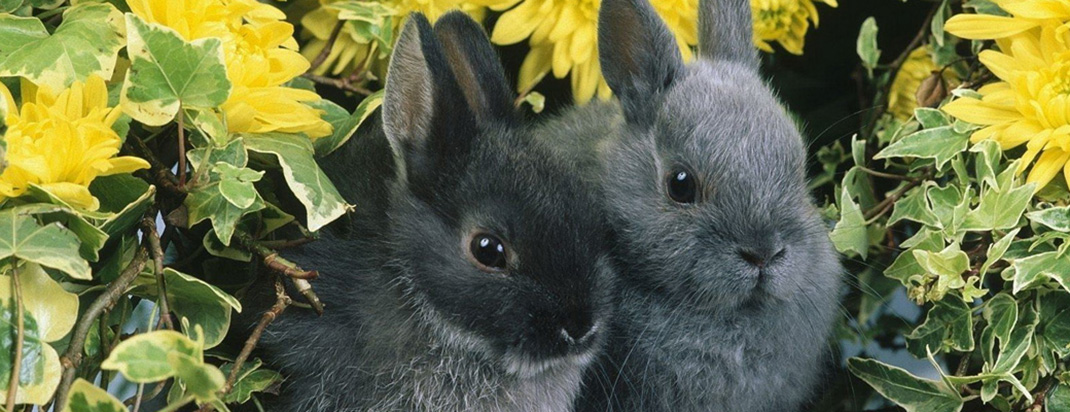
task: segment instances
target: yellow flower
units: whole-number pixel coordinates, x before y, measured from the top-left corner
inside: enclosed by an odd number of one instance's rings
[[[945,23],[945,30],[961,38],[979,40],[1001,39],[1031,30],[1045,24],[1057,24],[1056,34],[1060,36],[1070,30],[1070,3],[1065,0],[993,0],[999,7],[1012,15],[1012,17],[978,14],[962,14],[954,16]]]
[[[751,0],[751,6],[754,23],[754,40],[758,48],[766,52],[773,52],[770,42],[777,42],[787,51],[793,54],[799,55],[803,54],[804,39],[811,23],[817,28],[819,21],[818,12],[814,3],[819,2],[834,7],[838,6],[836,0]]]
[[[918,106],[917,92],[924,80],[931,76],[933,72],[940,69],[932,60],[928,53],[927,48],[923,46],[912,51],[899,69],[891,86],[888,104],[888,113],[900,120],[906,120],[913,116],[915,110]],[[958,81],[954,74],[951,70],[945,70],[943,76],[949,87],[954,87]]]
[[[303,104],[321,99],[316,93],[282,86],[308,70],[310,64],[296,51],[297,45],[293,37],[293,26],[283,20],[286,16],[275,7],[252,0],[127,0],[132,12],[149,22],[160,24],[174,29],[188,41],[206,37],[220,38],[223,42],[224,55],[228,78],[233,86],[229,99],[221,106],[230,133],[257,133],[272,132],[303,133],[312,139],[330,135],[332,126],[320,117],[322,112]]]
[[[96,177],[130,172],[149,167],[148,163],[142,159],[128,156],[117,157],[122,140],[111,127],[122,114],[120,110],[107,106],[108,92],[103,79],[94,75],[87,78],[86,83],[76,82],[71,87],[56,94],[46,87],[35,87],[26,81],[22,87],[23,105],[18,111],[9,90],[0,83],[0,92],[8,110],[5,120],[8,127],[5,137],[7,144],[7,167],[0,176],[0,200],[21,196],[31,184],[36,184],[74,206],[87,210],[99,209],[99,201],[89,193],[88,186]]]
[[[964,121],[985,126],[971,136],[974,143],[986,139],[994,139],[1005,150],[1027,144],[1019,169],[1020,173],[1033,164],[1026,181],[1038,183],[1037,190],[1049,183],[1061,169],[1070,182],[1070,169],[1067,162],[1070,158],[1070,35],[1058,21],[1042,23],[1040,27],[996,41],[1001,51],[985,50],[980,55],[980,61],[1002,81],[984,86],[979,91],[981,98],[965,97],[955,100],[944,107],[944,111]]]
[[[514,44],[527,39],[531,48],[520,69],[517,88],[522,92],[529,90],[547,74],[551,73],[557,78],[563,78],[571,73],[571,84],[574,98],[577,103],[584,104],[596,95],[603,100],[612,94],[602,75],[597,52],[597,23],[600,0],[557,1],[553,0],[514,0],[490,6],[494,9],[504,9],[516,5],[501,16],[495,26],[491,38],[495,44],[503,45]],[[685,60],[692,60],[691,47],[697,44],[697,0],[653,0],[652,5],[674,34]]]
[[[323,63],[315,69],[313,73],[338,75],[362,67],[374,71],[378,75],[383,75],[386,68],[386,56],[380,56],[373,40],[358,32],[353,25],[345,24]],[[432,23],[448,11],[458,9],[463,10],[477,20],[482,20],[485,5],[502,0],[475,0],[483,3],[477,4],[460,0],[381,0],[377,1],[392,12],[392,30],[395,35],[399,32],[407,16],[413,12],[423,13]],[[321,6],[303,16],[301,21],[305,36],[311,38],[302,51],[307,60],[314,61],[325,47],[332,31],[339,21],[337,11],[326,6],[339,0],[320,0]]]

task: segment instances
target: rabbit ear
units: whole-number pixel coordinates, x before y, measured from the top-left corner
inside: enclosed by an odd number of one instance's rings
[[[603,0],[599,14],[599,24],[598,43],[601,68],[609,86],[619,96],[627,121],[642,123],[652,120],[657,95],[669,88],[676,77],[683,69],[682,58],[674,37],[647,0]]]
[[[483,121],[515,120],[514,100],[516,96],[506,80],[505,73],[499,58],[482,27],[466,14],[460,11],[453,11],[440,18],[436,23],[434,29],[435,35],[442,44],[444,53],[452,68],[455,77],[468,105],[478,120]]]
[[[402,181],[414,179],[413,174],[433,174],[437,159],[457,158],[458,152],[466,149],[476,134],[476,121],[462,95],[445,56],[429,22],[422,14],[413,13],[409,17],[399,37],[390,61],[385,88],[382,116],[385,133],[400,164],[399,173]]]
[[[699,48],[701,55],[712,60],[723,60],[734,61],[746,64],[754,70],[758,70],[759,62],[757,52],[753,43],[753,32],[750,0],[701,0],[698,14]]]

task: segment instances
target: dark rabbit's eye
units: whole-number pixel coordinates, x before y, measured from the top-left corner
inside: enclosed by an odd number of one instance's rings
[[[470,258],[480,270],[491,272],[500,272],[506,269],[507,261],[506,248],[503,242],[497,237],[489,234],[479,233],[471,237],[468,253]]]
[[[667,189],[669,197],[674,201],[678,203],[692,203],[696,201],[697,193],[697,187],[694,176],[689,172],[683,169],[677,169],[673,170],[669,175],[667,181]]]

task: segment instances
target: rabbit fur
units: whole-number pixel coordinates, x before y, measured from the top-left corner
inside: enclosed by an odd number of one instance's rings
[[[759,74],[759,61],[752,43],[749,0],[701,0],[699,59],[684,65],[676,41],[646,0],[602,0],[598,35],[602,69],[618,101],[581,107],[542,124],[538,136],[589,171],[584,174],[600,184],[613,235],[615,261],[620,267],[619,304],[606,353],[588,372],[577,411],[660,411],[777,412],[798,410],[811,397],[822,376],[829,334],[837,311],[842,268],[805,183],[805,146],[798,129]],[[695,181],[696,201],[688,203],[675,202],[667,194],[670,177],[682,170]]]
[[[323,231],[322,238],[287,256],[300,264],[316,267],[324,274],[313,284],[327,309],[320,318],[307,311],[291,310],[270,327],[262,342],[269,359],[288,377],[274,411],[569,411],[579,390],[583,371],[601,349],[612,308],[613,274],[597,202],[571,165],[553,158],[514,112],[512,90],[481,26],[458,11],[443,16],[433,28],[421,14],[410,15],[395,49],[386,86],[381,127],[359,135],[324,160],[324,169],[357,210]],[[499,274],[480,271],[465,255],[472,231],[484,231],[498,235],[508,247],[509,269]]]

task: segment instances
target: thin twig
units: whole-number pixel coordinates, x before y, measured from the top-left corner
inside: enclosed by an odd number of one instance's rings
[[[367,96],[373,93],[371,90],[351,83],[346,79],[340,79],[309,73],[302,74],[302,76],[316,83],[331,86],[346,91],[362,95]]]
[[[170,315],[169,304],[166,291],[166,285],[163,273],[164,272],[163,265],[164,253],[161,247],[161,241],[156,229],[156,222],[151,218],[147,217],[142,220],[141,224],[143,233],[148,242],[154,264],[154,274],[156,279],[159,299],[157,303],[160,309],[160,318],[156,328],[159,329],[161,325],[165,326],[167,329],[174,330],[174,326]],[[151,214],[155,217],[155,212]]]
[[[310,64],[310,68],[306,71],[309,73],[315,72],[326,60],[329,56],[337,39],[345,24],[345,20],[339,20],[334,27],[331,32],[324,47],[321,51]]]
[[[127,138],[125,143],[131,152],[147,161],[150,165],[151,182],[155,183],[165,190],[177,196],[184,196],[186,193],[185,187],[180,187],[177,177],[170,171],[170,168],[160,162],[153,153],[141,139],[135,137]]]
[[[912,177],[882,172],[877,171],[863,166],[858,166],[858,169],[868,174],[878,177],[896,180],[905,181],[913,181],[918,179],[914,177]]]
[[[298,292],[302,294],[317,313],[323,315],[323,305],[307,280],[317,278],[318,271],[306,271],[287,259],[278,256],[277,252],[258,243],[246,232],[239,230],[234,233],[234,237],[242,248],[259,256],[264,266],[276,273],[285,276],[291,280]]]
[[[140,383],[138,387],[135,397],[136,399],[133,405],[132,412],[138,412],[142,403],[143,399],[144,389],[144,383]]]
[[[158,383],[154,388],[148,395],[143,397],[143,400],[152,400],[161,393],[166,386],[168,381],[165,380]],[[136,405],[136,401],[138,401],[137,396],[126,399],[123,403],[127,406]]]
[[[895,202],[910,190],[920,185],[925,179],[918,179],[910,181],[900,189],[880,202],[871,209],[865,213],[864,218],[869,221],[881,216],[891,209]]]
[[[11,281],[11,287],[14,292],[15,304],[16,326],[16,333],[15,350],[12,365],[11,374],[9,377],[9,386],[7,392],[7,400],[6,411],[13,411],[16,403],[16,397],[21,374],[21,368],[24,333],[24,327],[23,310],[21,288],[16,268],[18,262],[12,262]]]
[[[247,339],[241,351],[232,365],[225,384],[223,388],[220,396],[224,396],[232,390],[241,368],[255,348],[264,331],[292,302],[290,298],[286,293],[280,277],[276,274],[274,285],[277,299],[274,305],[268,310],[263,313],[260,320]],[[201,412],[207,412],[213,410],[211,404],[207,404],[199,410]]]
[[[316,238],[304,237],[296,239],[270,240],[257,242],[262,245],[274,249],[283,249],[295,247],[310,243],[316,240]]]
[[[177,115],[178,131],[178,170],[179,174],[178,181],[178,185],[181,189],[186,187],[186,167],[185,144],[184,117],[184,112],[180,109]]]
[[[115,280],[111,282],[102,294],[92,302],[76,326],[67,350],[60,360],[64,370],[63,375],[56,392],[56,405],[66,405],[69,391],[77,373],[77,369],[82,360],[84,344],[89,329],[105,308],[109,308],[114,305],[145,266],[148,256],[148,250],[141,246],[131,262]]]

